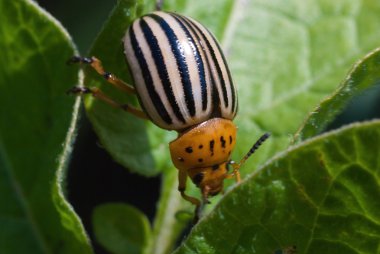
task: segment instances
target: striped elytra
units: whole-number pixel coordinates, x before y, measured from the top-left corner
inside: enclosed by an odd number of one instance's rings
[[[196,206],[196,214],[195,219],[199,217],[202,205],[208,203],[208,198],[222,192],[225,179],[235,178],[236,182],[240,181],[240,168],[245,162],[270,135],[265,133],[238,163],[230,160],[237,140],[237,128],[233,122],[238,106],[236,90],[232,82],[232,78],[222,51],[214,36],[202,25],[193,19],[174,13],[169,13],[158,11],[143,16],[135,20],[126,32],[124,39],[124,49],[130,71],[134,80],[134,88],[111,73],[104,70],[101,61],[95,57],[90,58],[77,56],[72,57],[68,62],[89,64],[96,72],[106,78],[107,82],[123,92],[137,95],[140,102],[141,109],[129,104],[116,101],[96,87],[74,87],[68,91],[75,94],[90,94],[94,97],[114,107],[124,110],[141,119],[149,119],[161,128],[178,132],[177,138],[169,143],[169,148],[172,162],[178,170],[178,189],[182,197]],[[202,191],[201,200],[185,194],[188,177]]]
[[[213,35],[202,25],[193,19],[174,13],[169,13],[158,11],[141,17],[133,22],[124,37],[124,45],[125,53],[140,103],[145,112],[154,123],[164,129],[181,131],[187,128],[201,123],[213,118],[222,118],[231,120],[235,117],[237,110],[237,95],[236,90],[232,82],[231,75],[221,48]]]

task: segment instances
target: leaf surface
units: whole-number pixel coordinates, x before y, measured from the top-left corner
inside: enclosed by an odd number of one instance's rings
[[[0,114],[0,253],[92,253],[89,242],[79,219],[65,199],[62,187],[67,162],[70,155],[75,134],[74,130],[79,108],[79,98],[75,101],[64,93],[68,87],[73,86],[78,82],[78,72],[74,69],[69,69],[65,64],[66,60],[74,54],[75,48],[65,30],[48,14],[31,1],[26,0],[14,1],[0,0],[1,15],[0,20],[0,47],[2,54],[0,61],[0,99],[1,103]]]
[[[359,95],[364,92],[374,91],[375,86],[380,86],[380,48],[378,48],[368,54],[354,65],[354,66],[340,86],[333,94],[321,102],[317,108],[309,114],[304,123],[296,134],[294,140],[299,142],[320,133],[334,116],[347,104],[354,95]]]
[[[154,163],[146,130],[147,121],[141,120],[119,109],[115,109],[103,102],[96,100],[92,97],[88,96],[85,101],[88,116],[94,127],[102,144],[111,154],[116,161],[132,171],[136,171],[144,175],[151,176],[157,174],[158,170]],[[127,29],[132,20],[141,15],[143,6],[140,1],[121,0],[115,7],[106,23],[96,39],[90,51],[89,56],[95,56],[102,61],[105,71],[111,72],[120,78],[130,83],[130,78],[124,55],[122,40]],[[125,94],[113,87],[91,68],[88,65],[85,69],[86,76],[84,84],[89,87],[96,86],[119,103],[123,103],[137,104],[137,97]]]
[[[104,204],[97,207],[94,211],[92,221],[93,219],[94,231],[97,239],[106,249],[112,253],[119,254],[136,254],[143,253],[143,250],[147,247],[150,235],[150,227],[149,222],[145,215],[135,208],[129,205],[123,204],[112,203],[108,204]]]
[[[194,228],[185,242],[175,253],[271,253],[296,245],[297,253],[353,253],[378,253],[380,246],[380,178],[380,163],[379,159],[380,147],[380,120],[371,122],[359,123],[313,138],[278,155],[266,165],[229,191],[215,209]]]
[[[348,1],[290,1],[285,3],[276,0],[234,1],[229,0],[217,1],[165,1],[164,9],[181,13],[197,19],[212,31],[220,41],[223,48],[238,90],[239,100],[239,113],[235,122],[239,128],[237,149],[233,157],[239,158],[244,155],[257,138],[266,131],[272,132],[270,144],[248,162],[250,166],[243,170],[243,174],[287,147],[292,140],[292,136],[322,99],[334,93],[339,84],[354,62],[378,46],[379,36],[376,29],[380,24],[380,5],[376,0]],[[89,98],[87,102],[88,113],[103,144],[116,160],[132,170],[147,175],[152,175],[171,166],[167,143],[175,137],[175,133],[163,131],[156,127]],[[105,68],[130,82],[124,58],[121,40],[131,20],[152,9],[152,1],[146,5],[125,0],[120,1],[113,14],[96,41],[90,53],[99,57],[104,63]],[[135,98],[124,96],[112,89],[89,70],[86,84],[99,86],[119,101],[132,103],[136,102]],[[347,95],[340,104],[331,110],[335,114],[349,97],[357,91],[347,89]],[[315,126],[325,126],[327,120],[321,118]]]
[[[213,32],[222,45],[236,85],[238,89],[239,103],[239,113],[235,121],[239,129],[237,146],[232,158],[238,161],[248,150],[260,135],[268,131],[273,135],[266,143],[247,163],[241,170],[243,176],[254,170],[275,154],[286,149],[293,140],[293,136],[323,99],[333,95],[342,79],[350,69],[352,64],[371,50],[379,46],[380,4],[377,0],[345,1],[303,1],[255,0],[251,1],[237,0],[205,1],[201,0],[185,1],[167,1],[164,5],[164,10],[177,12],[197,19]],[[86,100],[87,112],[103,144],[116,160],[131,170],[149,176],[162,171],[167,175],[175,171],[171,163],[167,144],[176,137],[175,133],[161,130],[150,123],[139,120],[129,115],[90,98]],[[152,0],[146,3],[121,0],[95,43],[89,55],[95,55],[102,60],[106,69],[127,81],[131,81],[125,63],[121,41],[130,21],[153,8]],[[125,96],[111,88],[91,70],[86,70],[87,76],[85,84],[99,86],[111,96],[122,102],[136,103],[136,98]],[[338,103],[328,105],[324,110],[334,112],[325,117],[321,116],[313,123],[320,131],[359,89],[348,89]],[[166,178],[162,194],[161,200],[165,203],[169,200],[177,205],[179,210],[189,207],[172,193],[178,187],[174,176]],[[162,225],[164,221],[170,227],[175,228],[174,210],[160,203],[156,226]],[[173,245],[176,236],[169,234],[164,244]],[[162,236],[160,228],[156,228],[154,236]],[[313,137],[317,132],[313,131],[303,137]],[[190,186],[189,194],[199,193]]]

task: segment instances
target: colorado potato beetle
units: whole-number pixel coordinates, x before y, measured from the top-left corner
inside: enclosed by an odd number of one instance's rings
[[[156,11],[136,19],[130,26],[123,39],[125,54],[134,82],[134,87],[127,84],[103,69],[101,62],[96,58],[73,57],[69,62],[89,64],[112,85],[123,91],[137,94],[142,110],[127,104],[119,104],[95,87],[73,87],[70,92],[78,94],[91,94],[95,97],[111,105],[122,109],[140,118],[148,119],[161,128],[178,131],[178,137],[169,144],[172,162],[179,171],[179,182],[178,189],[183,198],[196,205],[197,210],[211,196],[215,195],[222,191],[224,179],[233,177],[240,182],[239,168],[252,153],[268,138],[270,134],[264,134],[253,146],[242,160],[238,163],[231,161],[231,153],[235,146],[237,129],[232,121],[236,115],[238,106],[237,92],[232,80],[231,75],[222,51],[215,37],[202,25],[193,19],[174,13]],[[201,190],[203,202],[196,198],[189,196],[185,193],[187,176],[189,176],[196,186]],[[228,168],[233,168],[231,173]]]

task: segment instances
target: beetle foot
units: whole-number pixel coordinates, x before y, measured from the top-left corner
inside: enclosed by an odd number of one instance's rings
[[[92,93],[91,89],[90,89],[86,87],[82,87],[77,86],[73,87],[66,91],[66,94],[72,94],[77,95],[88,94]]]
[[[91,57],[72,56],[67,62],[67,64],[71,65],[72,64],[80,63],[87,64],[91,64],[93,62],[93,58]]]

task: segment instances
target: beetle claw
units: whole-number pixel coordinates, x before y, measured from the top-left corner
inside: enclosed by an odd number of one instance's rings
[[[74,56],[72,56],[67,62],[68,65],[79,63],[90,64],[93,62],[93,59],[88,57]]]
[[[66,91],[66,94],[75,94],[73,95],[82,94],[87,94],[91,93],[91,90],[89,88],[85,87],[82,87],[76,86],[74,87],[73,87]]]

